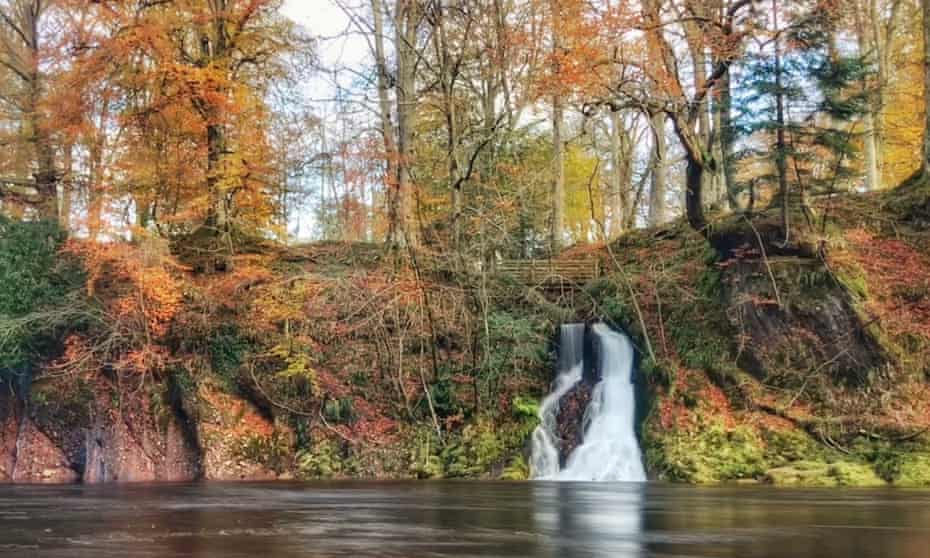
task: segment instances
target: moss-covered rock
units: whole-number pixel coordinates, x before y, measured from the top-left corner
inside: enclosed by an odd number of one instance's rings
[[[930,453],[922,453],[904,456],[901,461],[899,467],[899,474],[894,481],[894,485],[908,487],[930,487]]]
[[[762,475],[766,468],[765,453],[762,440],[751,428],[743,426],[728,429],[718,422],[689,432],[683,429],[653,435],[646,444],[647,463],[652,471],[662,478],[674,481],[701,484],[710,484],[743,479],[753,479]]]
[[[765,474],[766,481],[778,486],[835,487],[839,486],[850,487],[871,487],[882,486],[886,484],[869,465],[858,463],[842,461],[831,463],[816,461],[797,461],[790,464],[768,470]]]

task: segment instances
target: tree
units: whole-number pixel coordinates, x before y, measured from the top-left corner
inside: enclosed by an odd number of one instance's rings
[[[0,73],[9,89],[3,97],[4,104],[8,105],[17,120],[13,124],[20,134],[23,141],[29,146],[28,169],[15,169],[21,172],[27,171],[31,176],[32,182],[9,180],[0,185],[0,192],[3,198],[11,197],[33,203],[40,218],[58,222],[58,173],[56,169],[55,154],[47,108],[44,103],[46,94],[46,79],[41,69],[45,56],[42,31],[45,19],[52,3],[48,0],[3,0],[0,4]],[[33,189],[36,196],[29,195]],[[18,176],[21,180],[29,176]]]
[[[720,162],[715,159],[711,137],[700,133],[699,122],[706,117],[706,103],[709,96],[716,90],[732,64],[740,56],[743,41],[752,28],[751,24],[742,20],[741,12],[753,5],[753,0],[738,0],[722,10],[712,10],[713,1],[706,4],[696,1],[691,4],[690,13],[699,15],[684,16],[684,20],[694,17],[703,22],[702,33],[710,34],[716,45],[717,52],[703,80],[698,77],[692,87],[685,87],[681,66],[677,62],[674,48],[665,34],[655,31],[664,26],[655,10],[645,13],[641,27],[651,32],[653,59],[658,58],[659,62],[644,70],[644,78],[653,84],[659,99],[644,94],[643,89],[628,82],[615,87],[615,92],[621,100],[664,112],[672,123],[676,134],[685,152],[686,167],[685,210],[689,224],[696,230],[707,233],[704,209],[704,188],[707,172],[715,173]],[[745,31],[737,28],[737,21],[742,21]]]
[[[271,0],[181,0],[155,3],[147,2],[115,3],[74,0],[71,8],[91,15],[92,22],[86,25],[92,32],[83,37],[72,73],[74,86],[85,84],[85,98],[90,98],[88,88],[110,83],[124,130],[116,136],[122,144],[111,148],[120,158],[122,191],[112,191],[110,195],[131,194],[139,214],[139,224],[154,223],[162,232],[175,236],[196,232],[206,243],[203,254],[207,267],[221,266],[234,249],[235,235],[264,234],[277,213],[273,184],[276,178],[268,132],[271,114],[267,101],[270,84],[287,76],[287,56],[300,53],[306,42],[278,12],[278,2]]]
[[[551,195],[550,249],[553,254],[557,254],[561,250],[563,242],[562,236],[564,231],[565,177],[565,167],[563,133],[564,115],[564,103],[562,93],[556,88],[552,95],[552,121],[553,173]],[[562,55],[563,44],[560,28],[564,23],[564,14],[559,0],[550,0],[550,26],[552,34],[552,56],[553,74],[558,76],[561,70],[560,59]]]
[[[842,56],[836,48],[835,18],[817,11],[798,11],[779,25],[780,14],[773,4],[771,37],[742,65],[743,79],[739,89],[737,122],[743,134],[743,144],[747,146],[741,156],[743,182],[750,192],[750,209],[761,187],[768,186],[772,192],[772,205],[780,209],[785,243],[790,241],[794,218],[804,212],[810,222],[811,209],[806,197],[811,192],[831,193],[840,189],[848,189],[861,174],[855,157],[859,152],[857,144],[865,134],[857,132],[857,127],[868,112],[869,91],[860,86],[869,77],[869,68],[860,57]]]
[[[925,120],[922,151],[922,164],[921,173],[925,179],[930,179],[930,0],[921,0],[922,13],[923,55],[923,83]]]

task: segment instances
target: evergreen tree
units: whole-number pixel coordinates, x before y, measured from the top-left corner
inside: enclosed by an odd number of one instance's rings
[[[862,173],[855,163],[862,129],[857,125],[867,110],[868,91],[861,86],[871,69],[862,57],[845,55],[836,46],[831,21],[819,14],[813,16],[797,17],[777,32],[769,43],[747,57],[736,96],[735,125],[741,147],[736,154],[740,169],[737,182],[738,191],[747,197],[748,211],[752,210],[764,191],[770,192],[771,205],[782,209],[786,240],[790,239],[789,226],[791,216],[803,212],[810,225],[812,212],[806,196],[854,188]]]

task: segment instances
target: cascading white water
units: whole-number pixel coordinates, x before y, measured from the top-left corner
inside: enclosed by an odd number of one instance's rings
[[[635,433],[635,393],[632,377],[634,358],[633,347],[627,337],[612,330],[604,324],[595,324],[592,329],[599,342],[601,380],[594,388],[590,404],[585,412],[583,443],[571,453],[564,468],[559,471],[556,426],[558,402],[581,378],[582,364],[577,364],[577,374],[560,371],[554,390],[544,401],[540,411],[541,424],[533,434],[533,478],[578,481],[613,481],[642,482],[646,480],[641,453]]]
[[[560,329],[559,352],[559,366],[552,392],[542,401],[539,412],[540,424],[533,432],[532,443],[531,470],[534,478],[551,478],[559,472],[559,440],[557,432],[557,421],[560,399],[581,381],[583,372],[584,340],[585,324],[563,324]]]

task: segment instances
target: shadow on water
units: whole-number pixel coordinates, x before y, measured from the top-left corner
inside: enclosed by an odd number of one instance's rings
[[[782,490],[760,487],[693,488],[658,484],[438,482],[432,483],[320,483],[308,485],[232,485],[60,487],[0,487],[0,557],[26,556],[64,558],[153,557],[312,558],[367,557],[387,558],[534,557],[637,558],[660,557],[753,558],[927,558],[930,547],[930,492],[881,490],[843,491]]]

